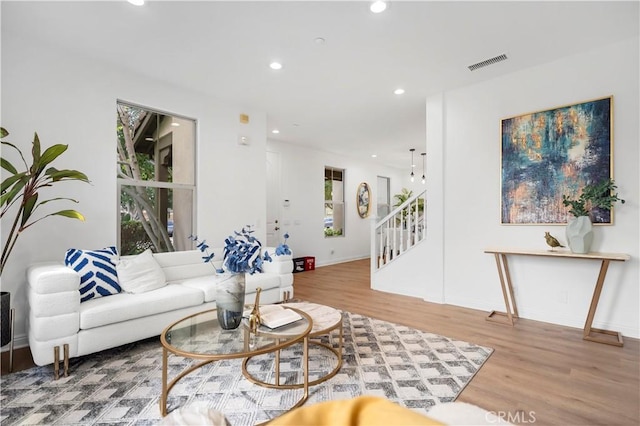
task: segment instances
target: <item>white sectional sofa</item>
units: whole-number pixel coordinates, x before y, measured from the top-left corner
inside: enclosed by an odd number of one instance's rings
[[[29,331],[28,336],[34,362],[39,366],[54,363],[54,347],[62,348],[68,344],[68,358],[86,355],[135,341],[159,335],[166,326],[188,315],[209,309],[215,308],[215,284],[218,279],[211,264],[203,263],[201,251],[188,251],[152,254],[165,274],[167,285],[157,289],[137,294],[123,292],[106,297],[101,297],[81,303],[79,290],[80,276],[74,270],[59,263],[35,264],[28,268]],[[293,264],[291,255],[274,256],[275,248],[262,248],[272,256],[273,262],[263,262],[263,273],[247,274],[245,303],[252,304],[255,299],[256,287],[262,287],[260,304],[269,304],[287,300],[293,296]],[[58,349],[59,357],[55,365],[64,358],[63,351]],[[222,249],[213,249],[214,253],[223,253]],[[213,262],[221,263],[215,257]]]

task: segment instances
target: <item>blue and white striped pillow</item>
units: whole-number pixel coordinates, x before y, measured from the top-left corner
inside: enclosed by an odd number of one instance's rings
[[[73,269],[80,274],[80,293],[82,302],[119,293],[122,291],[118,281],[115,264],[119,257],[117,251],[116,247],[112,246],[101,250],[89,250],[71,249],[67,250],[65,257],[65,265]]]

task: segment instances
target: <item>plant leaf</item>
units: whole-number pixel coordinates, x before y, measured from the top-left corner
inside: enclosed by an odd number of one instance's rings
[[[62,170],[58,170],[52,167],[46,170],[45,175],[51,178],[53,182],[64,180],[79,180],[88,183],[90,183],[87,176],[83,173],[76,170],[72,170],[66,169]]]
[[[23,175],[21,179],[15,183],[9,192],[3,193],[0,199],[0,205],[2,206],[10,204],[18,194],[24,187],[29,180],[29,175]]]
[[[4,138],[5,137],[9,135],[9,133],[5,128],[1,127],[0,128],[0,137]]]
[[[39,138],[36,131],[34,134],[34,138],[32,148],[32,154],[33,162],[31,168],[32,174],[38,174],[39,165],[41,156],[41,147],[40,143]]]
[[[21,228],[25,225],[31,216],[38,198],[38,193],[36,192],[27,198],[24,202],[24,209],[22,213],[21,222]]]
[[[24,172],[10,176],[1,183],[0,188],[0,192],[3,194],[17,181],[25,176],[25,172]]]
[[[46,215],[32,222],[27,225],[22,227],[22,230],[24,230],[44,219],[51,216],[60,216],[77,219],[82,221],[86,220],[83,215],[77,211],[73,210],[62,210],[57,212]]]
[[[83,221],[85,221],[85,217],[79,212],[75,210],[63,210],[53,213],[47,216],[51,216],[56,215],[71,218],[77,219]]]
[[[65,197],[55,197],[57,198],[48,199],[40,202],[39,205],[42,205],[52,201],[65,200],[70,201],[76,203],[78,203],[78,201],[74,199]]]
[[[1,167],[9,172],[13,174],[17,174],[18,172],[16,168],[7,160],[5,158],[1,158]]]
[[[40,171],[44,169],[46,165],[47,165],[53,161],[59,156],[67,150],[68,146],[69,145],[57,144],[46,149],[42,154],[38,162],[38,170]]]
[[[11,143],[6,141],[1,141],[1,144],[9,146],[16,150],[19,154],[26,168],[28,169],[28,167],[23,155],[21,151],[18,147]]]

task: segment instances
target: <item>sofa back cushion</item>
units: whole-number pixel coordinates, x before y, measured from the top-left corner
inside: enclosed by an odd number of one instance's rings
[[[166,253],[156,253],[152,255],[164,271],[167,282],[173,282],[196,277],[199,277],[216,274],[214,268],[211,264],[203,262],[202,258],[203,254],[198,250],[192,250],[188,251],[181,251]],[[221,262],[214,261],[215,266],[220,268]],[[222,253],[222,248],[214,252],[215,254]]]
[[[157,289],[166,285],[166,278],[163,270],[154,258],[149,248],[139,255],[123,258],[117,261],[116,268],[120,285],[124,291],[135,294],[149,291]]]

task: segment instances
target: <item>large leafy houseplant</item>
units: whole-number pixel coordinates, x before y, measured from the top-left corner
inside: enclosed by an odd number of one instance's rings
[[[1,160],[1,167],[10,175],[1,182],[1,211],[0,218],[15,212],[7,240],[3,244],[1,259],[0,274],[3,270],[19,236],[27,229],[38,222],[50,216],[61,216],[75,219],[84,220],[83,215],[77,211],[72,209],[60,210],[37,217],[33,215],[39,208],[50,202],[66,200],[76,203],[79,201],[70,198],[60,197],[41,199],[39,194],[42,189],[51,187],[58,182],[67,181],[80,181],[89,183],[87,176],[83,173],[76,170],[64,169],[60,170],[49,165],[68,149],[68,145],[56,144],[42,150],[37,133],[33,136],[31,165],[28,165],[23,154],[19,148],[10,142],[4,140],[9,134],[6,129],[0,128],[3,149],[11,148],[17,151],[25,167],[25,171],[20,171],[8,160],[3,156]],[[17,210],[11,208],[17,204]]]

